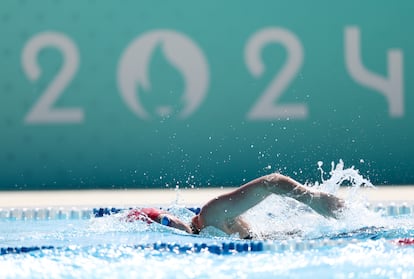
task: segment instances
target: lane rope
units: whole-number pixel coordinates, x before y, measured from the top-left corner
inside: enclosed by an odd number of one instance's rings
[[[131,209],[132,208],[109,207],[93,208],[61,207],[57,208],[50,207],[46,208],[0,208],[0,221],[3,220],[75,220],[97,218],[118,213],[125,210]],[[412,214],[414,213],[414,204],[403,203],[399,204],[391,203],[386,205],[379,203],[375,205],[367,204],[367,208],[375,212],[381,212],[383,216],[396,216]],[[199,207],[185,207],[196,214],[199,214],[200,208]]]
[[[354,239],[324,239],[320,240],[296,240],[275,242],[271,241],[240,241],[224,242],[220,244],[196,243],[183,245],[175,243],[158,242],[150,244],[144,244],[129,246],[117,246],[120,247],[128,247],[133,249],[150,250],[163,252],[184,253],[196,253],[207,252],[220,255],[234,254],[238,253],[272,251],[278,252],[289,251],[302,251],[312,249],[317,249],[327,247],[335,247],[354,242],[360,242],[360,240]],[[99,218],[109,215],[119,213],[130,208],[105,207],[99,208],[65,208],[36,208],[32,209],[20,208],[0,209],[0,220],[7,220],[11,221],[22,220],[73,220]],[[398,205],[392,203],[386,206],[379,204],[367,207],[376,212],[381,212],[385,216],[396,216],[410,214],[414,213],[414,204],[410,205],[403,203]],[[20,247],[6,247],[0,248],[0,255],[34,253],[34,252],[50,250],[68,251],[75,249],[71,247],[41,246],[22,246]],[[400,246],[405,246],[414,245],[414,238],[402,238],[389,241]],[[187,209],[192,211],[197,215],[201,209],[197,207],[188,207]]]
[[[213,244],[204,243],[180,244],[176,243],[160,242],[149,244],[127,245],[108,245],[82,246],[42,246],[32,246],[8,247],[0,248],[0,256],[12,254],[25,254],[42,253],[48,251],[68,252],[83,249],[97,249],[106,248],[115,249],[128,248],[136,250],[164,252],[178,254],[209,253],[219,255],[229,255],[241,253],[247,253],[270,252],[282,253],[287,251],[292,252],[301,252],[311,250],[342,247],[349,244],[356,244],[361,242],[361,240],[355,239],[324,239],[320,240],[285,240],[277,242],[273,241],[239,241],[223,242],[220,244],[213,243]],[[414,238],[398,239],[390,240],[390,243],[400,246],[409,246],[414,245]]]
[[[54,246],[33,246],[11,247],[0,248],[0,255],[36,253],[48,251],[75,251],[78,249],[87,249],[91,248],[95,249],[106,248],[116,249],[125,248],[140,250],[150,251],[169,252],[177,254],[208,253],[219,255],[228,255],[242,253],[273,252],[283,252],[288,251],[295,252],[313,249],[322,249],[342,246],[351,243],[358,243],[357,239],[345,240],[340,239],[338,240],[324,239],[322,240],[285,240],[276,242],[272,241],[247,241],[243,240],[209,244],[207,243],[201,243],[183,244],[163,242],[158,242],[150,244],[126,245],[111,245],[79,246],[62,247]]]
[[[113,248],[129,248],[139,250],[166,252],[170,252],[178,254],[200,253],[205,252],[220,255],[251,252],[259,252],[264,251],[264,243],[260,241],[256,241],[248,243],[228,242],[220,244],[211,244],[203,243],[185,244],[185,245],[174,243],[159,242],[151,244],[131,245],[122,245],[118,246],[102,245],[92,246],[96,249],[108,247]],[[66,247],[44,246],[23,246],[21,247],[12,247],[0,248],[0,255],[15,254],[23,254],[36,252],[40,251],[43,252],[47,250],[62,251],[72,251],[78,249],[88,249],[88,247]]]

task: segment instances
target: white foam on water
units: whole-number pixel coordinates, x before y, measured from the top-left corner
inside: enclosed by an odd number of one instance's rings
[[[245,213],[244,216],[251,226],[256,237],[260,239],[285,240],[290,239],[310,239],[323,237],[356,230],[366,227],[373,227],[391,229],[409,229],[414,227],[414,219],[394,218],[384,217],[381,212],[375,212],[367,208],[367,198],[361,188],[366,187],[375,188],[373,184],[361,174],[354,166],[345,167],[344,161],[340,160],[336,164],[332,162],[328,173],[323,170],[323,163],[318,161],[318,170],[321,175],[321,181],[306,184],[305,186],[321,191],[336,195],[341,187],[345,189],[345,201],[346,209],[339,213],[337,218],[326,218],[316,213],[306,205],[289,198],[272,195],[252,209]],[[149,225],[144,222],[125,222],[125,212],[101,218],[95,218],[90,221],[89,230],[94,233],[117,232],[155,232],[179,234],[187,233],[155,223]],[[190,223],[194,213],[187,209],[184,205],[180,204],[180,193],[177,189],[177,197],[169,206],[169,211],[185,222]],[[202,237],[226,237],[224,233],[213,228],[209,228],[202,231]]]
[[[318,161],[318,169],[321,174],[321,182],[307,183],[306,186],[317,190],[336,195],[341,187],[346,189],[345,198],[344,196],[346,208],[338,214],[338,218],[326,218],[319,215],[305,205],[292,199],[273,195],[268,198],[254,208],[245,213],[245,218],[248,220],[258,237],[264,239],[274,239],[278,240],[282,239],[303,238],[316,238],[337,233],[353,231],[365,227],[406,228],[413,228],[412,219],[404,220],[384,217],[380,212],[375,212],[367,208],[367,198],[360,189],[364,187],[376,188],[368,179],[364,178],[354,166],[346,168],[342,159],[336,164],[332,162],[328,177],[325,178],[326,173],[323,169],[323,163]]]

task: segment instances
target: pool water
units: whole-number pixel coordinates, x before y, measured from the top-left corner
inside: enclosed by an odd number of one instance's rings
[[[139,222],[124,222],[125,211],[115,210],[112,214],[96,217],[91,209],[40,209],[20,210],[6,209],[0,210],[0,278],[218,278],[414,278],[414,245],[398,245],[395,240],[414,237],[414,204],[367,205],[365,198],[357,191],[360,186],[370,184],[353,169],[345,169],[337,166],[331,170],[331,178],[313,186],[334,194],[344,179],[350,181],[349,194],[346,199],[347,209],[342,212],[339,219],[327,219],[316,214],[307,207],[287,198],[272,196],[244,214],[257,236],[255,240],[241,240],[235,235],[230,236],[213,228],[204,229],[200,235],[191,235],[162,225]],[[185,206],[176,204],[168,209],[184,220],[190,220],[194,213]]]
[[[414,246],[399,246],[392,240],[414,237],[414,214],[398,214],[391,216],[384,211],[375,212],[371,209],[359,208],[359,213],[353,212],[339,220],[332,220],[319,217],[310,211],[298,209],[292,202],[279,202],[278,214],[268,214],[265,209],[269,209],[276,199],[270,199],[258,207],[257,212],[248,212],[246,218],[259,218],[258,212],[265,213],[260,215],[262,219],[256,226],[258,230],[267,221],[265,240],[257,239],[253,241],[240,240],[235,236],[227,236],[211,228],[198,236],[190,235],[158,224],[130,223],[122,221],[122,213],[97,218],[81,219],[17,220],[10,218],[0,218],[0,242],[4,252],[0,261],[0,278],[106,278],[267,278],[271,277],[286,278],[414,278]],[[185,208],[179,207],[171,209],[183,219],[194,214]],[[43,247],[43,249],[29,250],[17,250],[6,253],[5,247]],[[253,244],[261,243],[261,251],[252,251]],[[290,206],[290,215],[284,220],[280,221],[280,215],[286,215]],[[239,247],[248,246],[247,250],[237,250],[235,245]],[[234,245],[231,250],[226,245]],[[210,249],[218,246],[219,250]]]

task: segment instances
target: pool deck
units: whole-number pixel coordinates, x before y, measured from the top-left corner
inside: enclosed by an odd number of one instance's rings
[[[183,205],[200,206],[209,200],[223,193],[230,191],[235,188],[198,188],[196,189],[145,189],[139,190],[135,189],[115,190],[87,190],[65,191],[0,191],[0,208],[29,208],[60,207],[121,207],[147,205],[171,205],[177,203]],[[374,189],[363,189],[359,192],[371,203],[387,203],[391,202],[400,203],[414,203],[414,186],[381,186]],[[347,195],[345,189],[340,189],[339,196]]]

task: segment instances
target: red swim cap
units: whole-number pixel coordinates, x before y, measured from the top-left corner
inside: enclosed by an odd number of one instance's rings
[[[405,238],[401,239],[398,239],[394,240],[394,244],[395,243],[399,245],[414,245],[414,238]]]
[[[155,208],[143,208],[141,209],[133,209],[128,213],[126,217],[126,221],[131,222],[141,220],[141,221],[145,221],[149,224],[155,221],[158,222],[159,216],[164,212],[160,210]]]

